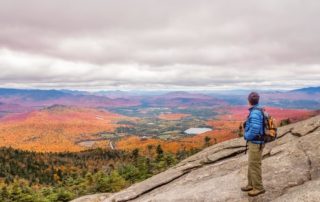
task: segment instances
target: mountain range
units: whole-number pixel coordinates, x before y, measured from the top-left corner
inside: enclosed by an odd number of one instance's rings
[[[202,147],[204,137],[208,136],[213,143],[234,138],[239,125],[246,115],[247,111],[246,101],[248,92],[244,91],[228,92],[188,92],[184,91],[158,92],[112,91],[94,92],[63,90],[15,89],[9,89],[1,88],[0,93],[0,146],[10,146],[21,149],[40,151],[79,151],[96,147],[113,147],[117,146],[122,149],[138,147],[145,152],[147,144],[157,145],[162,144],[164,148],[175,152],[182,148]],[[278,119],[279,124],[299,121],[320,113],[320,96],[319,87],[313,87],[289,91],[264,91],[260,92],[262,104]],[[211,132],[193,137],[185,137],[183,131],[194,127],[209,127],[215,129]]]
[[[223,93],[214,91],[196,92],[176,91],[168,92],[156,91],[152,93],[148,91],[144,92],[126,91],[112,91],[94,92],[63,90],[50,90],[28,89],[18,89],[0,88],[0,105],[2,105],[2,115],[6,111],[11,112],[27,110],[30,110],[30,107],[36,109],[56,104],[81,106],[88,107],[115,107],[138,106],[144,105],[149,106],[184,106],[197,105],[204,106],[220,104],[246,104],[247,91],[227,91]],[[262,102],[270,106],[275,105],[285,107],[289,104],[291,108],[295,108],[295,104],[299,108],[307,108],[318,109],[320,105],[320,87],[308,87],[310,88],[305,88],[287,91],[261,91],[261,98]]]

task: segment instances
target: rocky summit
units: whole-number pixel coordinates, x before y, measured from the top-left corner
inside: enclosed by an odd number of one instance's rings
[[[279,136],[277,140],[267,144],[264,150],[262,163],[263,181],[267,193],[254,197],[250,197],[245,193],[240,190],[240,186],[246,185],[247,167],[247,163],[248,157],[245,153],[245,142],[243,138],[235,139],[214,145],[205,149],[198,153],[184,160],[175,166],[142,182],[135,184],[121,192],[110,194],[109,193],[86,196],[74,200],[74,202],[123,202],[127,201],[138,202],[159,202],[166,201],[189,202],[205,201],[210,202],[219,201],[241,201],[245,202],[250,201],[272,201],[283,202],[320,201],[320,115],[307,120],[292,124],[279,128]]]

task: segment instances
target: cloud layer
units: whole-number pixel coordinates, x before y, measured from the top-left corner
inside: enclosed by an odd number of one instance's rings
[[[249,0],[241,2],[226,0],[222,1],[208,0],[165,0],[161,1],[149,0],[80,0],[76,1],[66,0],[31,0],[27,1],[11,0],[2,0],[0,4],[0,86],[52,88],[98,89],[127,88],[133,89],[148,88],[198,88],[202,89],[221,88],[291,88],[314,85],[320,85],[320,27],[317,25],[320,19],[320,2],[315,0],[306,1],[290,0],[277,1],[279,0],[261,1]]]

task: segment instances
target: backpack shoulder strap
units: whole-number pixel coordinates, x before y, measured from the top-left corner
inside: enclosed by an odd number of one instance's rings
[[[263,108],[255,108],[261,112],[263,118],[262,119],[262,130],[264,136],[265,134],[265,118],[266,120],[264,112],[266,110]]]

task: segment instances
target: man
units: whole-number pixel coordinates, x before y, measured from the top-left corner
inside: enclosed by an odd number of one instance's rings
[[[247,186],[241,188],[242,191],[248,192],[248,196],[256,196],[260,194],[265,193],[265,190],[263,186],[261,172],[262,153],[264,146],[264,141],[257,139],[258,135],[264,134],[263,120],[263,116],[262,112],[259,107],[259,97],[260,99],[259,93],[253,92],[248,95],[248,103],[250,107],[249,110],[249,115],[245,125],[245,130],[244,137],[247,142],[248,150],[248,182]]]

